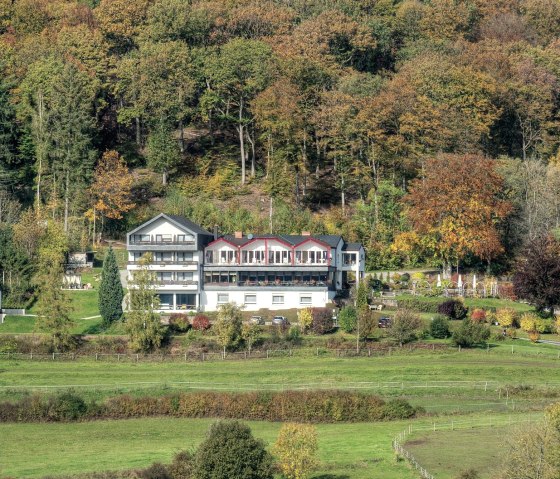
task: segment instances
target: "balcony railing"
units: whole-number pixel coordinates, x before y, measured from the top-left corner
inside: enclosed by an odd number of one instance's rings
[[[198,285],[198,281],[190,280],[168,279],[170,280],[158,280],[157,279],[156,284],[165,286],[169,285],[178,286],[196,286]]]
[[[156,239],[144,240],[134,239],[130,239],[130,244],[133,245],[191,245],[195,245],[195,239],[189,240],[183,240],[179,241],[174,239],[172,240],[166,240],[162,239],[160,240]]]
[[[331,287],[333,282],[323,281],[293,281],[283,282],[251,281],[238,281],[236,282],[205,282],[206,286],[235,287],[292,287],[296,288],[303,287]]]
[[[294,264],[290,261],[276,263],[276,262],[255,261],[251,262],[225,261],[221,261],[216,261],[209,262],[205,263],[210,266],[283,266],[287,267],[294,266],[325,266],[329,265],[329,260],[323,260],[312,262],[295,261]]]
[[[149,265],[159,265],[182,266],[189,266],[198,265],[198,262],[194,261],[157,261],[157,260],[149,263]],[[138,261],[128,261],[128,265],[139,265],[141,264],[140,260],[136,260]]]

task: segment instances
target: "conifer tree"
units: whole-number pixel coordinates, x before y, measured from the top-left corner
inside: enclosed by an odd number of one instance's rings
[[[99,309],[104,325],[108,326],[113,322],[118,320],[123,316],[122,303],[124,295],[118,267],[113,249],[110,247],[105,257],[103,265],[102,276],[99,291]]]

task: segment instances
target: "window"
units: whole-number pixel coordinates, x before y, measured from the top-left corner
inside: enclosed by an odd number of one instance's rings
[[[188,262],[193,261],[193,253],[191,252],[178,252],[177,255],[177,262]]]
[[[272,304],[284,304],[284,296],[282,295],[273,295],[272,298]]]
[[[303,304],[307,305],[312,304],[312,297],[310,296],[300,296],[300,304]]]
[[[235,251],[231,250],[222,250],[218,253],[220,254],[220,263],[234,263],[235,261]]]
[[[177,272],[177,280],[182,281],[192,281],[193,279],[193,272]]]
[[[256,304],[257,300],[256,298],[256,294],[246,294],[245,297],[245,301],[244,299],[245,304]]]
[[[149,243],[151,240],[151,238],[149,234],[136,234],[138,235],[134,235],[134,242],[139,243]]]
[[[159,234],[157,235],[156,236],[156,242],[159,243],[171,243],[173,238],[171,234]]]
[[[176,241],[179,243],[187,243],[194,242],[194,237],[191,235],[185,235],[181,234],[183,235],[177,235],[176,237]]]
[[[157,280],[160,281],[172,281],[173,279],[173,273],[171,272],[157,272]]]
[[[219,304],[228,303],[229,301],[229,294],[225,293],[219,293],[217,296],[217,303]]]

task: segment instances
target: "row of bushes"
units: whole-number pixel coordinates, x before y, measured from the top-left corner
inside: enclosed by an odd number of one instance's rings
[[[374,395],[351,392],[326,390],[318,391],[251,392],[244,393],[206,392],[181,393],[154,397],[150,396],[138,397],[123,395],[110,398],[101,403],[87,402],[80,396],[73,392],[66,392],[57,396],[33,395],[14,402],[0,403],[0,422],[48,422],[102,419],[120,419],[157,416],[166,416],[196,418],[205,418],[209,417],[254,420],[312,422],[347,422],[378,421],[413,417],[418,411],[407,402],[399,399],[386,401]]]

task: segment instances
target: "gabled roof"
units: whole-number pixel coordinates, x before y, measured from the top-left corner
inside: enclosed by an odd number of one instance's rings
[[[196,234],[207,235],[211,235],[213,234],[205,230],[198,225],[185,218],[181,216],[175,215],[169,215],[162,213],[149,220],[128,233],[129,235],[135,233],[145,227],[159,219],[163,218],[174,224],[181,229],[185,229],[191,232]]]
[[[362,245],[359,243],[347,243],[343,246],[342,250],[345,251],[360,251],[361,248],[362,250]]]
[[[285,235],[263,234],[255,235],[250,238],[245,235],[241,238],[237,238],[233,235],[225,235],[220,238],[229,243],[238,246],[244,246],[253,241],[267,239],[276,240],[287,245],[295,246],[303,243],[307,241],[313,241],[324,244],[326,247],[336,248],[339,243],[343,238],[339,235],[317,235],[313,236],[307,235]]]

